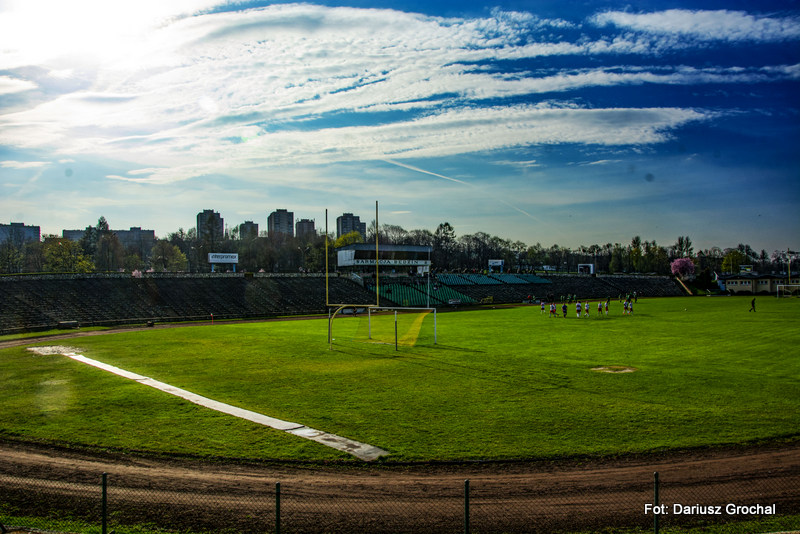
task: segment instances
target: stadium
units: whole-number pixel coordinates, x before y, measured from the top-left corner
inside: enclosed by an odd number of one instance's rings
[[[0,361],[5,379],[0,439],[3,486],[0,521],[8,531],[103,532],[507,532],[784,532],[800,527],[800,470],[797,342],[797,299],[760,298],[756,314],[748,313],[749,297],[691,297],[675,279],[662,276],[478,273],[399,274],[388,272],[270,275],[264,273],[37,275],[0,277]],[[557,302],[558,318],[541,312],[541,300]],[[575,315],[576,299],[588,304],[589,315]],[[634,311],[624,315],[622,301],[633,295]],[[608,315],[595,307],[609,301]]]
[[[0,1],[0,507],[0,534],[333,534],[547,533],[800,534],[800,282],[797,247],[800,234],[800,10],[797,2],[663,2],[468,0],[434,2],[369,0],[16,1]]]

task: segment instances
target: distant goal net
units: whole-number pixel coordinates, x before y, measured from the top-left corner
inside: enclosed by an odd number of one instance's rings
[[[435,345],[438,341],[436,308],[390,307],[372,305],[357,308],[337,314],[345,321],[330,319],[330,338],[331,346],[336,339],[362,343],[388,345],[398,350],[402,347],[413,347],[419,345]]]
[[[394,307],[374,307],[367,310],[366,316],[362,316],[357,329],[355,339],[360,341],[393,345],[397,348],[401,347],[412,347],[418,344],[437,344],[438,338],[436,308]]]
[[[800,284],[778,284],[777,286],[776,297],[783,297],[800,296]]]

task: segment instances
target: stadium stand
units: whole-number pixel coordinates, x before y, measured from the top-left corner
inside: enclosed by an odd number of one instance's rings
[[[490,277],[499,281],[503,283],[510,284],[528,284],[532,282],[512,274],[491,274]]]
[[[507,303],[520,303],[527,298],[528,294],[534,295],[528,291],[526,286],[504,284],[501,282],[497,284],[491,284],[467,286],[463,286],[459,287],[459,291],[478,302]]]
[[[443,284],[450,286],[469,285],[473,285],[474,283],[461,276],[457,274],[449,274],[444,273],[435,275],[436,279]]]
[[[610,287],[616,289],[620,294],[624,294],[636,292],[637,296],[654,297],[685,296],[687,293],[674,279],[666,277],[659,277],[639,275],[608,275],[597,277]]]
[[[211,313],[216,318],[246,318],[327,313],[325,275],[274,275],[265,273],[167,274],[149,273],[140,278],[119,274],[56,275],[13,275],[0,277],[0,334],[59,328],[59,324],[100,325],[106,326],[136,323],[210,319]],[[681,296],[686,294],[672,278],[660,276],[627,275],[588,276],[584,275],[508,275],[438,274],[430,286],[418,277],[401,276],[381,277],[382,306],[428,306],[427,290],[431,290],[430,306],[473,305],[480,302],[505,303],[520,303],[531,298],[552,298],[557,300],[566,295],[576,295],[580,298],[606,299],[635,292],[640,297]],[[370,288],[370,278],[337,277],[328,280],[330,304],[370,304],[375,302],[374,277]]]
[[[415,307],[439,306],[448,305],[452,306],[464,304],[474,304],[476,301],[463,293],[434,281],[432,285],[420,283],[418,279],[392,277],[388,283],[381,283],[381,296],[393,302],[395,306],[404,307],[410,306]],[[374,293],[374,283],[367,288]],[[430,290],[430,298],[427,297]]]
[[[413,306],[419,307],[428,305],[428,298],[427,294],[415,288],[408,285],[397,283],[381,284],[380,294],[385,298],[394,302],[396,306],[406,307]],[[432,297],[429,303],[434,306],[441,304],[441,301]],[[370,288],[374,292],[374,286]]]
[[[516,303],[526,301],[531,297],[538,299],[551,299],[558,300],[567,295],[576,295],[580,298],[603,299],[636,292],[638,296],[648,297],[663,296],[680,296],[686,294],[672,278],[660,276],[612,275],[608,276],[563,275],[503,274],[482,275],[472,274],[438,274],[437,279],[443,284],[457,287],[458,291],[478,302],[507,303]],[[494,282],[487,282],[488,278]]]
[[[551,281],[536,275],[532,274],[518,274],[517,277],[524,280],[528,283],[537,284],[547,284],[552,283]]]
[[[432,295],[444,303],[453,305],[464,304],[474,304],[476,301],[465,294],[443,284],[435,284],[432,289]]]
[[[460,276],[473,283],[479,285],[492,285],[503,284],[500,280],[481,274],[462,274]]]
[[[436,278],[442,287],[453,286],[462,294],[468,297],[471,301],[478,302],[507,303],[519,303],[525,301],[534,296],[543,296],[548,291],[541,286],[551,283],[547,280],[531,275],[502,274],[498,273],[489,275],[477,274],[447,274],[437,274]],[[531,277],[530,281],[527,277]]]
[[[3,304],[0,314],[0,334],[56,328],[60,322],[77,321],[80,326],[101,325],[114,325],[152,321],[203,320],[213,315],[217,318],[269,317],[283,315],[327,313],[324,276],[293,276],[195,275],[148,275],[142,278],[134,278],[129,275],[49,275],[0,277],[0,299]],[[331,303],[373,303],[375,294],[349,279],[336,277],[329,280]]]

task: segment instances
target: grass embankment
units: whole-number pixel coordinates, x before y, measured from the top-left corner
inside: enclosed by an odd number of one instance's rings
[[[749,298],[675,298],[640,300],[632,316],[622,316],[620,303],[612,302],[610,317],[598,317],[595,302],[588,318],[577,319],[571,304],[567,318],[549,318],[534,307],[438,314],[439,345],[432,346],[432,327],[423,324],[418,344],[395,351],[393,345],[364,343],[356,339],[363,330],[364,317],[336,319],[334,351],[327,348],[327,320],[234,324],[122,333],[74,339],[68,344],[89,357],[234,405],[362,441],[389,450],[393,461],[542,458],[576,455],[599,455],[746,442],[786,436],[800,427],[800,361],[795,357],[800,335],[800,303],[795,299],[759,299],[757,313],[748,312]],[[21,348],[0,350],[0,435],[101,447],[214,456],[310,460],[350,458],[322,445],[189,404],[183,400],[59,356],[37,356]],[[612,374],[591,370],[600,366],[632,367],[636,372]]]

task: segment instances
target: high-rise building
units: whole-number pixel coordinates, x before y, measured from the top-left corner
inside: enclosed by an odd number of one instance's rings
[[[139,253],[142,257],[149,254],[156,242],[156,238],[154,230],[144,230],[140,227],[130,227],[130,230],[110,230],[116,235],[123,247],[127,250],[134,250]]]
[[[202,212],[197,214],[197,235],[199,239],[214,242],[222,241],[224,234],[224,219],[215,211],[208,209]]]
[[[10,242],[17,246],[21,246],[24,242],[40,241],[41,237],[40,226],[27,226],[23,223],[16,223],[12,222],[9,224],[0,224],[0,243]]]
[[[115,235],[125,250],[133,250],[142,257],[148,256],[156,242],[156,238],[154,230],[144,230],[140,227],[130,227],[130,230],[108,230]],[[62,230],[62,238],[68,239],[72,241],[80,241],[83,237],[89,228],[82,230]]]
[[[366,223],[360,221],[360,216],[355,216],[351,213],[343,213],[342,216],[337,217],[336,221],[337,229],[337,238],[353,231],[359,232],[363,238],[366,238]]]
[[[310,219],[301,219],[296,222],[295,227],[295,235],[299,238],[305,236],[314,236],[316,232],[315,227],[315,221]]]
[[[285,209],[278,209],[270,214],[268,217],[268,231],[269,235],[279,234],[283,234],[291,237],[294,236],[294,217],[293,212],[289,212]]]
[[[258,237],[259,229],[259,225],[251,221],[246,221],[239,225],[239,239],[252,239]]]

